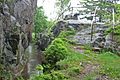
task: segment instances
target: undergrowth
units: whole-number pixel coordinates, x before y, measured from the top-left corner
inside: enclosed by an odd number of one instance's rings
[[[66,38],[65,37],[69,35],[73,35],[75,33],[69,32],[66,35],[64,31],[59,37],[60,38],[56,38],[52,43],[46,50],[45,52],[46,58],[46,63],[42,64],[44,73],[41,75],[36,75],[31,78],[31,80],[79,80],[80,78],[78,77],[80,74],[85,68],[86,64],[90,64],[92,65],[97,64],[99,65],[99,69],[95,72],[88,74],[82,79],[80,80],[93,80],[98,78],[98,76],[105,75],[109,77],[110,79],[115,80],[120,80],[120,60],[119,56],[118,56],[113,53],[104,51],[95,53],[96,52],[91,51],[90,47],[88,46],[83,46],[84,50],[84,54],[81,54],[80,52],[73,49],[74,45],[75,44],[70,44],[74,41],[71,41]],[[71,34],[68,34],[69,33]]]

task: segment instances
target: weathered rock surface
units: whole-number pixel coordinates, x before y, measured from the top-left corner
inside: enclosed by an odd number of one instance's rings
[[[53,39],[54,41],[54,38],[58,37],[62,30],[66,29],[68,26],[66,22],[62,21],[58,21],[56,24],[56,26],[55,24],[51,30],[51,34],[43,33],[38,34],[38,38],[36,43],[38,52],[39,52],[46,50],[44,49],[48,47],[48,46],[52,41]]]
[[[83,30],[82,28],[79,32],[77,32],[73,39],[75,40],[77,44],[86,45],[87,44],[91,44],[93,48],[94,49],[92,50],[97,49],[101,50],[99,49],[104,48],[105,43],[106,39],[105,38],[105,34],[104,33],[107,28],[108,27],[101,25],[96,26],[98,27],[94,27],[93,33],[94,32],[92,39],[92,42],[91,39],[91,29],[90,24],[88,28],[86,26]]]
[[[1,49],[0,56],[1,58],[0,62],[4,65],[6,70],[10,70],[10,71],[14,76],[15,77],[20,76],[24,71],[26,67],[26,66],[22,66],[26,64],[27,65],[27,61],[25,55],[25,51],[27,47],[28,47],[31,40],[31,35],[33,24],[33,19],[35,8],[36,8],[37,0],[5,0],[2,2],[0,2],[0,51]]]

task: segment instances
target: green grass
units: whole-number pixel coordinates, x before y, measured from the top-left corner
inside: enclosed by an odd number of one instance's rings
[[[88,75],[82,80],[95,80],[97,77],[96,73],[92,73]]]
[[[88,57],[84,55],[79,53],[80,52],[71,51],[71,53],[66,59],[62,60],[56,64],[59,65],[62,67],[61,73],[62,72],[67,76],[68,76],[70,80],[74,79],[78,80],[80,80],[76,78],[78,74],[76,71],[75,73],[73,69],[72,71],[72,68],[76,68],[80,71],[79,72],[83,70],[85,68],[79,64],[82,62],[92,62],[89,64],[93,63],[91,64],[99,64],[100,68],[99,68],[97,73],[92,73],[87,75],[84,79],[85,80],[94,80],[92,79],[97,78],[98,74],[100,77],[100,75],[104,75],[104,74],[108,76],[110,77],[108,78],[119,80],[120,78],[120,57],[115,54],[114,54],[110,52],[103,52],[99,54],[92,53],[88,55],[90,56]]]
[[[67,48],[69,52],[69,56],[68,54],[67,58],[65,58],[65,59],[58,62],[57,61],[57,65],[59,65],[61,69],[60,70],[63,74],[69,78],[69,80],[79,80],[78,76],[80,73],[84,68],[82,64],[86,63],[86,64],[90,62],[88,61],[95,61],[93,60],[93,56],[97,56],[96,55],[91,53],[93,52],[89,50],[89,52],[87,49],[86,54],[91,56],[89,56],[89,57],[83,54],[82,54],[79,52],[72,49],[73,45],[68,44]]]
[[[102,54],[99,54],[97,57],[98,63],[99,63],[101,67],[100,72],[101,74],[105,74],[109,76],[114,79],[116,78],[120,79],[120,57],[112,53],[108,52]]]

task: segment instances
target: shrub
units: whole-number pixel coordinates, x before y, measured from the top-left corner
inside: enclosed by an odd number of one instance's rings
[[[42,75],[36,75],[32,76],[30,80],[52,80],[51,75],[49,74],[45,74],[47,75],[44,74]]]
[[[64,74],[60,73],[62,72],[55,71],[50,75],[52,76],[52,80],[66,80],[67,79]]]
[[[62,31],[59,36],[61,38],[65,38],[71,35],[74,35],[75,34],[75,30],[70,30],[72,31]]]
[[[65,75],[60,72],[56,71],[53,71],[53,72],[49,74],[45,74],[37,76],[36,75],[31,78],[30,80],[67,80],[67,76],[66,78]]]
[[[66,47],[65,46],[66,43],[61,39],[60,38],[56,38],[48,48],[47,48],[45,52],[47,54],[45,54],[47,62],[51,64],[56,64],[56,62],[57,62],[64,59],[66,56],[68,52]]]

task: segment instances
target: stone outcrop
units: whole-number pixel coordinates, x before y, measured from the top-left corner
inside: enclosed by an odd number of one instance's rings
[[[36,42],[38,53],[45,50],[45,48],[47,48],[50,43],[54,40],[54,38],[58,37],[62,30],[66,29],[68,26],[68,24],[66,22],[62,21],[58,21],[53,27],[51,30],[51,34],[44,33],[40,33],[38,36],[37,42]]]
[[[0,52],[0,63],[4,65],[4,69],[5,69],[11,72],[14,76],[15,79],[18,75],[19,76],[26,71],[25,66],[23,65],[27,65],[27,59],[25,55],[25,52],[28,47],[31,40],[31,35],[33,24],[33,19],[35,8],[36,8],[37,0],[1,0],[0,3]]]

